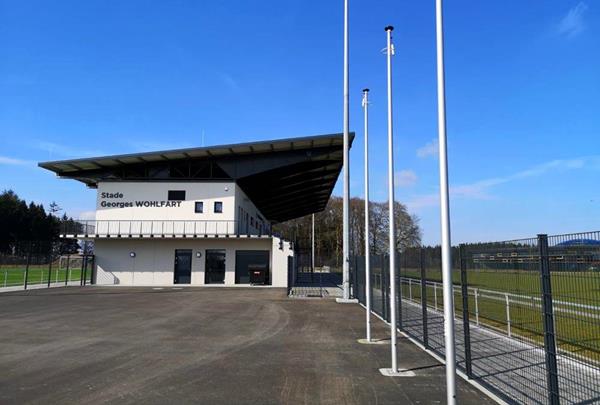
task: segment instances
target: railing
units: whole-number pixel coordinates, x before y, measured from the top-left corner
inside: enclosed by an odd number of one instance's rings
[[[562,404],[600,403],[600,232],[553,236],[540,235],[536,238],[511,241],[464,245],[453,248],[453,269],[452,274],[455,320],[457,365],[470,378],[482,384],[509,403]],[[440,264],[440,250],[435,248],[410,248],[397,254],[397,296],[395,300],[389,296],[389,276],[388,259],[382,255],[371,256],[371,292],[365,291],[365,257],[357,257],[352,262],[354,295],[363,304],[367,293],[372,294],[372,311],[389,321],[389,307],[394,300],[399,308],[397,326],[413,339],[439,355],[444,355],[443,308],[444,304]]]
[[[263,236],[270,236],[270,233],[262,233],[255,229],[242,227],[235,220],[108,220],[74,220],[65,222],[61,226],[60,235],[65,238],[72,237],[153,237],[157,238],[168,237],[226,236],[234,235]]]

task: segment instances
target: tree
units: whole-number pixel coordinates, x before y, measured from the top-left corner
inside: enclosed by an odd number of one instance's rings
[[[23,248],[26,242],[35,244],[39,246],[50,246],[53,241],[59,240],[59,231],[61,223],[74,221],[65,214],[60,218],[54,215],[62,210],[56,203],[51,203],[49,214],[42,204],[29,203],[29,205],[11,190],[5,190],[0,195],[0,252],[14,252],[18,247]],[[69,254],[76,250],[77,240],[61,240],[61,248]]]
[[[342,261],[342,221],[343,201],[341,197],[332,196],[323,212],[315,213],[315,245],[317,265],[328,265],[340,268]],[[370,220],[370,248],[371,254],[382,254],[388,252],[388,237],[389,223],[387,202],[371,202],[369,206]],[[406,207],[397,201],[394,207],[394,216],[396,224],[396,249],[403,250],[412,246],[419,246],[421,239],[421,233],[417,217],[408,213]],[[296,243],[296,252],[301,255],[310,254],[311,244],[311,215],[277,224],[272,229],[283,237]],[[364,255],[364,199],[353,197],[350,201],[350,238],[351,254]]]

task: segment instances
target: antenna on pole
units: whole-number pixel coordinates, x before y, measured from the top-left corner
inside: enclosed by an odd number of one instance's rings
[[[385,29],[387,36],[387,76],[388,126],[388,186],[389,232],[389,259],[390,289],[390,313],[391,335],[391,369],[392,373],[398,372],[397,359],[397,338],[396,309],[397,305],[396,300],[395,254],[396,239],[395,234],[394,205],[395,201],[394,178],[393,138],[392,98],[392,57],[393,53],[392,40],[392,35],[393,27],[388,25]]]
[[[363,91],[362,105],[364,110],[364,165],[365,199],[365,251],[365,286],[366,308],[366,339],[369,344],[371,341],[371,319],[370,269],[370,248],[369,219],[369,166],[368,143],[368,99],[369,89],[365,88]]]
[[[396,316],[398,301],[397,303],[396,282],[396,265],[395,261],[396,241],[394,211],[395,201],[394,178],[393,138],[392,99],[392,58],[394,51],[392,40],[392,32],[394,28],[390,26],[385,27],[387,39],[387,45],[386,49],[387,59],[387,96],[388,106],[387,110],[388,120],[387,124],[388,128],[388,188],[389,232],[389,271],[390,305],[390,322],[391,344],[391,368],[383,369],[379,369],[382,374],[388,376],[413,376],[414,372],[406,370],[399,370],[397,362],[397,325]]]

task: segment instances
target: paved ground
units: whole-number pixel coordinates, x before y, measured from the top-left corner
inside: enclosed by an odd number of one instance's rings
[[[364,310],[358,305],[337,304],[332,300],[293,300],[285,297],[285,290],[206,288],[180,289],[70,287],[0,294],[0,403],[167,403],[342,404],[445,403],[444,368],[410,342],[400,338],[399,351],[401,366],[413,369],[418,376],[410,378],[392,378],[380,376],[377,368],[389,366],[389,345],[360,345],[355,341],[363,335]],[[483,404],[492,402],[466,383],[459,379],[458,402],[462,404]],[[387,336],[387,329],[382,322],[374,320],[374,336]]]
[[[545,352],[541,347],[519,339],[515,335],[511,338],[496,331],[470,323],[470,334],[473,372],[476,381],[485,385],[508,402],[546,405],[548,399],[545,362]],[[559,354],[557,357],[561,403],[572,404],[600,404],[600,372],[597,368],[591,367]],[[421,305],[404,299],[402,307],[404,322],[404,331],[422,341],[423,329]],[[428,307],[428,336],[431,349],[443,355],[444,351],[443,314]],[[465,349],[462,319],[456,319],[456,354],[460,365],[464,368],[465,360]]]

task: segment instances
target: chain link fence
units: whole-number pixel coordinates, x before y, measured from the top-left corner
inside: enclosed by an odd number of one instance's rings
[[[485,386],[509,403],[536,404],[583,404],[600,403],[600,232],[553,236],[540,235],[536,238],[490,243],[462,245],[453,249],[453,281],[457,365],[467,376]],[[408,248],[397,255],[398,328],[425,347],[443,357],[444,353],[443,303],[440,252],[439,248]],[[385,256],[370,256],[372,311],[389,322],[389,258]],[[365,257],[355,257],[352,261],[352,278],[354,296],[365,304]]]

